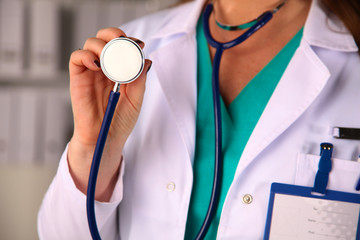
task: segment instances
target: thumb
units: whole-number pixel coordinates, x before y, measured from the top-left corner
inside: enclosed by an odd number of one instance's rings
[[[134,108],[139,111],[142,103],[145,90],[145,85],[147,77],[147,74],[151,67],[152,63],[152,61],[148,59],[146,59],[144,69],[140,76],[134,81],[128,84],[125,84],[121,86],[120,90],[120,94],[126,97],[127,101],[129,101]]]

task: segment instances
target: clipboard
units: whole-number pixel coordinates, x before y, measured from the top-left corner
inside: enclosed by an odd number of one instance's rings
[[[277,183],[272,183],[264,237],[264,240],[293,240],[302,239],[311,240],[313,239],[320,240],[345,239],[360,240],[360,194],[351,193],[327,190],[325,194],[313,193],[314,188]]]

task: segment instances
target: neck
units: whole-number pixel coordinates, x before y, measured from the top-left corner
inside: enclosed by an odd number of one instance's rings
[[[279,4],[281,0],[242,0],[238,1],[230,0],[214,0],[214,13],[216,20],[224,24],[229,25],[235,25],[248,22],[255,19],[264,12],[270,10],[274,8]]]
[[[287,0],[285,4],[273,17],[268,23],[246,40],[240,44],[225,50],[222,56],[219,73],[220,88],[220,92],[224,100],[225,104],[229,105],[249,82],[260,72],[293,37],[304,25],[310,5],[311,0]],[[214,15],[219,22],[229,25],[237,25],[251,21],[266,11],[271,10],[279,4],[281,0],[214,0],[214,10],[209,19],[209,26],[212,37],[219,42],[227,42],[240,36],[245,30],[241,30],[229,31],[219,27],[215,22]],[[209,48],[210,56],[214,59],[216,49],[210,46]]]
[[[230,25],[236,25],[245,23],[255,19],[261,15],[264,11],[270,11],[280,4],[283,0],[214,0],[214,10],[209,22],[211,31],[215,39],[221,42],[225,42],[233,39],[239,35],[239,32],[244,30],[233,31],[229,31],[222,29],[215,24],[215,19],[223,24]],[[311,0],[287,0],[283,7],[277,12],[264,29],[259,31],[266,35],[266,31],[271,35],[276,34],[288,28],[301,28],[305,22],[308,11],[310,6]],[[261,35],[257,33],[256,35]]]

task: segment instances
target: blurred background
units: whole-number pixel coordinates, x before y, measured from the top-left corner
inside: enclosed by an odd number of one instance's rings
[[[67,68],[69,57],[72,51],[82,47],[84,42],[88,37],[95,36],[97,30],[104,27],[117,26],[133,19],[175,5],[179,0],[25,0],[0,0],[0,240],[10,240],[38,239],[36,225],[37,213],[44,195],[55,174],[59,160],[64,149],[71,136],[73,127],[71,107],[68,86],[68,72]]]

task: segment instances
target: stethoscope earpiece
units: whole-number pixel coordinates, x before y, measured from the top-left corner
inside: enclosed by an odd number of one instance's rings
[[[143,51],[139,45],[134,41],[128,38],[122,37],[111,40],[105,45],[101,53],[100,59],[100,63],[102,71],[108,78],[116,83],[122,84],[131,82],[138,78],[141,74],[144,68],[145,60]]]

